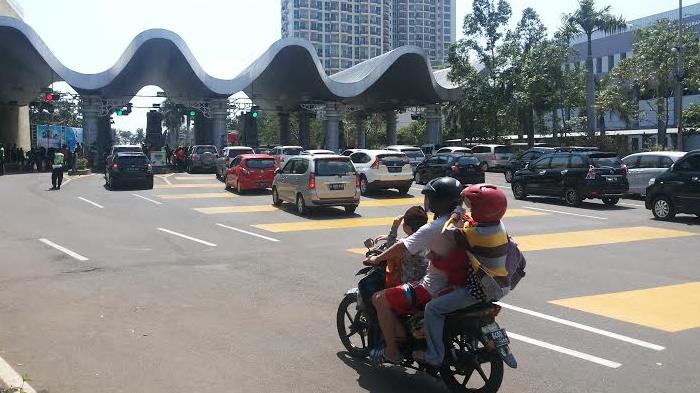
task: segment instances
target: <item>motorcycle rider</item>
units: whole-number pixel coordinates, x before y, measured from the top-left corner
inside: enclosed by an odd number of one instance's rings
[[[508,235],[501,221],[507,209],[507,200],[505,194],[494,185],[478,184],[467,187],[461,194],[465,203],[471,210],[471,217],[467,220],[469,224],[463,228],[452,228],[444,233],[459,245],[459,250],[453,253],[443,260],[438,257],[433,263],[439,265],[451,259],[451,264],[464,264],[469,266],[464,284],[456,288],[451,292],[432,300],[426,305],[424,313],[424,326],[427,338],[427,351],[423,353],[415,353],[415,359],[436,367],[442,365],[445,352],[443,341],[443,333],[445,314],[468,307],[481,302],[496,301],[506,294],[507,280],[506,260],[508,245]],[[455,220],[454,216],[450,219]]]
[[[429,250],[433,256],[446,258],[457,248],[454,237],[444,236],[442,230],[454,211],[461,203],[460,194],[462,187],[460,182],[449,176],[431,180],[423,189],[425,210],[435,213],[435,220],[431,223],[427,223],[412,235],[398,242],[378,256],[371,256],[364,263],[374,265],[400,256],[407,252],[415,254]],[[395,314],[409,314],[415,308],[423,306],[448,287],[448,272],[438,269],[429,259],[426,275],[417,283],[403,284],[374,294],[373,303],[377,311],[379,321],[386,343],[386,348],[375,353],[373,357],[378,360],[396,363],[400,361],[397,341],[405,340],[405,335]]]

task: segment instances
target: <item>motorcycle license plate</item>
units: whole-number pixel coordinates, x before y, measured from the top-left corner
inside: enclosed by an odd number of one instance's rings
[[[482,327],[482,333],[487,342],[489,341],[493,341],[496,348],[500,348],[508,345],[510,342],[505,329],[501,329],[496,323],[493,323]]]
[[[334,190],[344,190],[344,186],[346,186],[342,183],[338,183],[340,184],[329,184],[329,190],[333,191]]]

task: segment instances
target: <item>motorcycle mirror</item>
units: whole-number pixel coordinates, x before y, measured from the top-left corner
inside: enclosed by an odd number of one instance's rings
[[[364,241],[364,244],[366,248],[371,249],[374,245],[375,244],[374,239],[370,238]]]

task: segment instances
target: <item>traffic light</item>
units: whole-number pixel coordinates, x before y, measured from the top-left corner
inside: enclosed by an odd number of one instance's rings
[[[47,92],[44,97],[46,102],[53,102],[58,101],[58,100],[60,97],[59,93],[53,92]]]
[[[253,105],[251,108],[250,115],[253,119],[257,119],[259,116],[259,112],[260,108],[256,105]]]
[[[125,113],[125,108],[120,108],[116,111],[116,115],[119,116],[123,116]]]
[[[192,117],[196,116],[196,111],[193,109],[189,111],[189,116]]]

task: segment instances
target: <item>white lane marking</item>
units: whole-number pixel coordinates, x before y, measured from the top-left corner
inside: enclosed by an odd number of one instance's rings
[[[35,389],[31,387],[28,383],[24,381],[22,376],[18,373],[0,356],[0,382],[10,388],[21,388],[21,392],[26,393],[36,393]]]
[[[49,240],[44,238],[40,238],[39,241],[64,253],[80,261],[88,261],[88,258],[85,257],[77,253],[59,245]]]
[[[596,219],[601,220],[606,220],[609,218],[604,217],[585,215],[567,212],[555,210],[546,209],[531,207],[523,206],[523,208],[533,210],[548,212],[561,214],[568,215],[576,216],[580,217]]]
[[[135,193],[132,193],[133,196],[137,197],[150,202],[157,205],[162,205],[162,202],[157,201],[146,197]]]
[[[618,368],[623,364],[574,350],[549,343],[521,335],[508,331],[507,334],[509,338],[548,349],[574,357],[614,369]]]
[[[552,316],[520,307],[500,302],[496,303],[504,308],[554,322],[586,331],[615,339],[646,348],[657,351],[661,351],[667,349],[663,346],[640,340],[619,334],[589,326],[575,322]]]
[[[249,235],[267,240],[274,242],[280,242],[278,241],[280,240],[269,237],[258,234],[233,227],[218,223],[216,225],[221,227],[235,231]]]
[[[206,241],[176,232],[163,228],[157,228],[157,230],[171,234],[176,236],[206,245],[211,247],[215,247],[218,245]]]
[[[169,177],[173,176],[174,175],[172,172],[171,174],[165,175],[157,175],[157,177],[165,181],[168,185],[172,185],[171,181],[170,183]]]
[[[87,199],[82,197],[78,197],[78,199],[90,204],[98,208],[103,209],[104,209],[104,206],[101,205]]]

